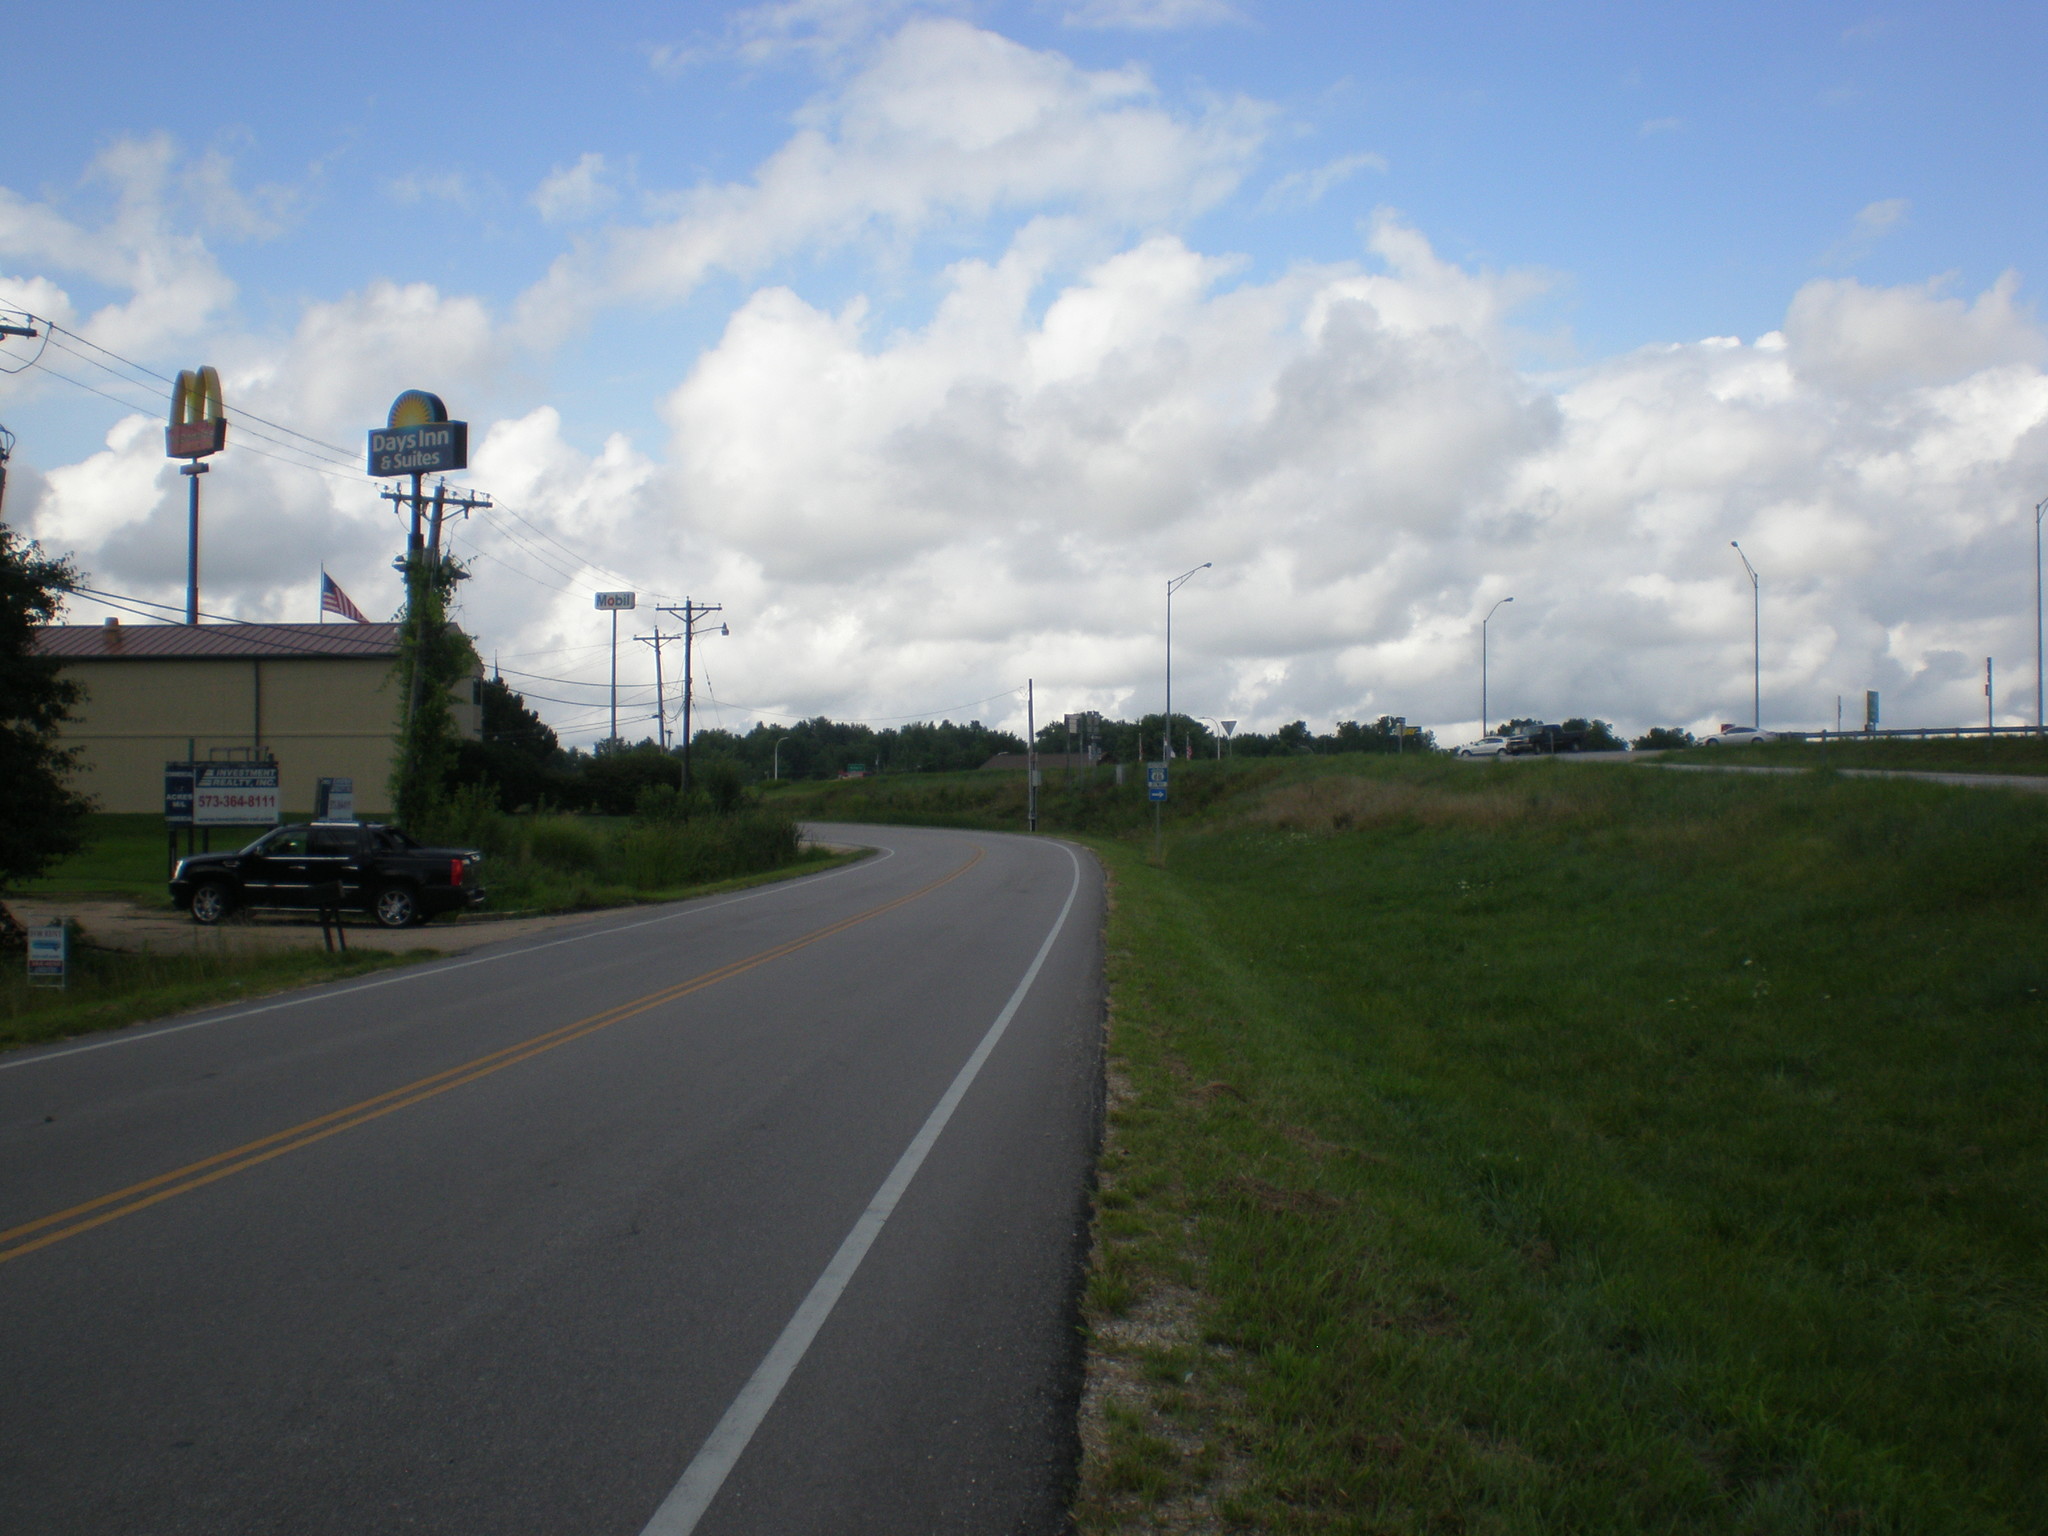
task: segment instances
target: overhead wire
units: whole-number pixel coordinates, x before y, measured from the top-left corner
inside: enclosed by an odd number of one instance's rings
[[[17,374],[37,365],[50,342],[50,325],[46,319],[36,354],[17,367],[9,368],[0,368],[0,374]],[[0,312],[19,315],[26,321],[32,321],[43,318],[23,309],[9,309]],[[15,338],[0,338],[1,342]]]
[[[148,391],[154,399],[168,402],[172,398],[175,386],[160,375],[65,328],[46,321],[50,336],[59,349],[131,386]],[[242,427],[243,433],[333,468],[352,468],[355,461],[346,451],[267,421],[248,412],[228,409],[228,417]],[[129,377],[110,365],[65,342],[65,337],[77,340],[145,375],[149,383]],[[321,453],[282,440],[247,425],[250,420],[316,444]],[[357,478],[368,479],[361,471],[356,471]]]
[[[326,441],[244,409],[234,408],[229,411],[230,418],[255,422],[314,445],[348,465],[356,462],[353,450]],[[168,387],[174,387],[174,380],[83,335],[45,319],[45,323],[53,333],[60,332],[146,376]]]

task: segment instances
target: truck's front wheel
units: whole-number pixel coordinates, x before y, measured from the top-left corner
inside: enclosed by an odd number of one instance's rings
[[[233,912],[235,904],[233,894],[227,885],[218,881],[207,881],[197,886],[193,892],[190,909],[191,915],[197,923],[211,926],[219,923]]]

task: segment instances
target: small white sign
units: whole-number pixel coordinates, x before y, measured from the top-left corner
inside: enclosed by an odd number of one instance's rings
[[[315,821],[355,821],[355,812],[352,777],[320,778],[316,794]]]
[[[636,606],[637,594],[631,591],[595,593],[595,608],[599,611],[615,611],[634,610]]]
[[[66,929],[60,919],[45,927],[28,930],[27,978],[29,986],[65,987],[67,983],[68,946]]]

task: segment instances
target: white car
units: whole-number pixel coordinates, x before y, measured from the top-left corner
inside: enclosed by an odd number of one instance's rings
[[[1455,755],[1468,758],[1479,757],[1499,757],[1507,748],[1507,738],[1499,735],[1489,735],[1478,741],[1463,745],[1455,749]]]
[[[1704,746],[1743,745],[1756,745],[1778,740],[1776,733],[1750,727],[1724,723],[1718,732],[1710,734],[1703,738],[1700,744]]]

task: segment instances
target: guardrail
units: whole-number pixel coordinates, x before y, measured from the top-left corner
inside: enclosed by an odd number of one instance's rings
[[[2045,734],[2039,726],[2021,726],[1900,728],[1894,729],[1819,731],[1776,730],[1772,733],[1781,739],[1799,741],[1842,741],[1892,739],[1974,738],[1996,736],[2036,737]]]

